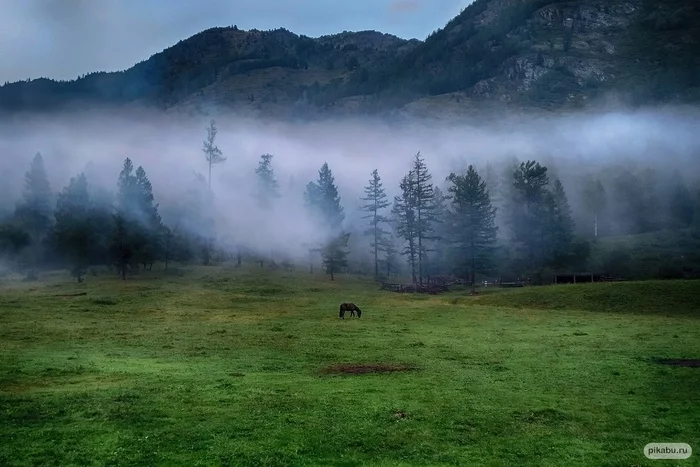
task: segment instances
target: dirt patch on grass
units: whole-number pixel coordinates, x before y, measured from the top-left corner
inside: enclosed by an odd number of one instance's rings
[[[700,368],[700,359],[657,359],[656,362],[660,364],[675,366],[687,367]]]
[[[373,374],[380,373],[403,372],[416,370],[415,366],[402,364],[335,364],[327,367],[321,370],[321,373],[326,374]]]

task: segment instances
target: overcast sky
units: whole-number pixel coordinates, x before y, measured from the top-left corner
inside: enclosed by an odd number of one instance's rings
[[[472,0],[354,0],[350,1],[328,0],[0,0],[2,5],[0,19],[0,82],[46,77],[71,80],[86,72],[122,70],[200,31],[211,27],[236,25],[243,29],[271,29],[283,27],[297,33],[315,37],[347,30],[354,31],[373,29],[403,37],[424,39],[430,32],[442,27]]]

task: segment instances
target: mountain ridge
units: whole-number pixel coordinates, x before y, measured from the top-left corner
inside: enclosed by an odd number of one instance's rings
[[[421,115],[462,115],[492,109],[515,111],[555,111],[585,107],[610,99],[633,105],[700,102],[700,58],[693,51],[700,48],[700,5],[690,0],[666,0],[661,6],[650,0],[588,0],[566,1],[538,0],[477,0],[424,40],[401,38],[376,31],[345,32],[312,38],[283,29],[242,31],[235,26],[210,28],[183,40],[124,71],[91,73],[72,81],[56,81],[44,78],[7,84],[0,88],[0,113],[47,112],[69,108],[142,106],[171,112],[206,113],[213,111],[236,111],[250,115],[309,118],[332,115],[385,114],[405,112]]]

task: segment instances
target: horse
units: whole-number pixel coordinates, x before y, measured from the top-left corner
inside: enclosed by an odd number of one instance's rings
[[[343,303],[340,305],[340,309],[339,316],[340,318],[344,319],[345,313],[346,311],[350,311],[350,315],[351,317],[355,315],[355,312],[357,312],[357,317],[360,318],[362,313],[359,307],[358,307],[353,303]]]

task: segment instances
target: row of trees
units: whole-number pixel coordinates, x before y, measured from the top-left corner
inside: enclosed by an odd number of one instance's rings
[[[358,204],[365,223],[360,227],[348,224],[334,176],[327,162],[320,168],[317,179],[308,183],[303,194],[308,216],[299,222],[311,222],[311,230],[322,233],[323,240],[306,244],[311,270],[319,259],[330,276],[348,269],[351,259],[368,258],[376,279],[406,272],[418,286],[437,275],[455,274],[474,283],[478,275],[529,277],[537,282],[547,270],[584,269],[591,247],[578,230],[563,183],[538,161],[513,162],[500,172],[490,163],[480,169],[470,164],[464,171],[451,173],[440,187],[434,180],[423,156],[419,152],[413,159],[410,169],[401,179],[394,199],[387,194],[378,170],[373,170]],[[215,122],[211,120],[203,147],[209,178],[198,174],[177,206],[160,206],[155,200],[151,183],[144,169],[127,157],[119,174],[114,195],[91,185],[85,173],[74,177],[56,197],[52,193],[41,154],[35,156],[25,177],[25,191],[12,216],[0,225],[0,263],[20,265],[34,278],[40,265],[69,265],[74,276],[81,282],[89,266],[104,263],[124,277],[137,270],[151,268],[156,261],[164,263],[198,261],[208,265],[214,257],[236,254],[241,265],[242,250],[231,252],[218,245],[211,178],[212,166],[227,161],[215,142],[217,131]],[[610,197],[600,178],[589,177],[579,185],[579,197],[592,221],[586,228],[595,238],[612,213],[635,212],[640,229],[648,228],[650,193],[627,172],[620,172],[611,185],[618,196],[626,188],[630,194],[610,210]],[[263,154],[255,171],[257,186],[253,194],[257,209],[270,215],[282,196],[273,166],[273,154]],[[668,188],[669,214],[674,226],[685,227],[698,220],[696,202],[690,189],[681,182]],[[280,252],[255,252],[256,257],[274,260]],[[356,239],[351,252],[350,239]]]

